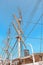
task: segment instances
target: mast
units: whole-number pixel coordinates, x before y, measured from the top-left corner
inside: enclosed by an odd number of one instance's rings
[[[19,35],[17,36],[18,44],[18,56],[20,59],[21,55],[21,43],[20,45],[21,39],[20,34],[21,36],[20,27],[20,23],[18,27]],[[19,23],[22,21],[18,20]]]
[[[21,26],[21,19],[22,21],[21,11],[19,9],[19,13],[20,17],[18,19],[15,14],[14,17],[18,26],[16,26],[16,25],[13,21],[13,25],[18,35],[16,36],[18,43],[17,41],[18,45],[18,58],[22,57],[21,56],[21,34],[23,34],[23,32],[20,26]]]
[[[10,53],[9,52],[10,44],[9,46],[10,38],[10,29],[9,27],[8,32],[7,39],[6,39],[4,43],[5,43],[6,47],[5,46],[4,51],[6,55],[5,54],[5,59],[9,59]]]
[[[22,57],[21,56],[21,43],[20,45],[21,39],[21,33],[22,31],[20,27],[21,23],[21,19],[17,19],[15,15],[15,18],[18,25],[18,27],[16,26],[14,22],[13,21],[13,25],[15,29],[18,34],[16,37],[18,41],[18,58]]]
[[[23,49],[21,48],[23,46],[21,45],[21,41],[24,46],[25,46],[26,49],[26,46],[22,37],[23,34],[23,32],[21,28],[21,22],[22,22],[22,15],[21,15],[21,11],[19,10],[19,18],[16,17],[16,15],[14,15],[14,18],[16,20],[16,24],[14,23],[14,21],[12,22],[13,26],[17,33],[16,39],[17,38],[17,43],[18,43],[18,58],[20,58],[22,54],[21,54],[21,49]],[[17,25],[16,25],[17,24]]]

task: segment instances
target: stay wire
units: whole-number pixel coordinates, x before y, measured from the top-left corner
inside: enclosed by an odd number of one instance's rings
[[[42,14],[38,20],[29,33],[26,37],[25,39],[26,41],[28,37],[32,32],[35,28],[39,22],[42,16],[43,16]]]
[[[36,12],[41,1],[42,0],[38,0],[38,1],[34,7],[34,8],[29,17],[30,17],[29,21],[31,21],[35,13]],[[32,23],[27,22],[26,28],[28,28],[28,26]],[[28,23],[29,23],[29,24],[28,25]]]

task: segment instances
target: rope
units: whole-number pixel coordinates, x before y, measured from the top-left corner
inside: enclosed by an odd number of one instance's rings
[[[26,41],[29,35],[30,35],[35,28],[39,22],[42,16],[43,16],[42,14],[38,20],[29,33],[25,39]]]

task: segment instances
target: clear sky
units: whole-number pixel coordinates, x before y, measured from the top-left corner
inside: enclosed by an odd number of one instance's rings
[[[22,12],[23,25],[22,25],[22,29],[23,29],[24,33],[25,36],[28,38],[25,40],[25,44],[27,44],[27,43],[31,43],[33,47],[34,50],[34,52],[40,52],[40,43],[41,43],[42,47],[41,47],[41,52],[43,52],[43,39],[42,39],[42,41],[40,39],[41,38],[41,22],[42,22],[42,24],[43,24],[43,16],[40,18],[41,15],[43,14],[43,0],[0,0],[0,54],[2,54],[2,49],[4,45],[3,41],[7,36],[6,34],[7,34],[7,30],[8,30],[8,28],[13,19],[13,16],[11,15],[16,14],[18,16],[18,8],[20,8]],[[40,23],[35,26],[35,29],[34,26],[37,21]],[[43,25],[42,25],[42,38],[43,38]],[[33,30],[32,33],[30,32],[32,30],[32,28],[34,28]],[[14,33],[15,34],[15,32],[12,32],[12,34]],[[39,20],[39,18],[41,19]],[[32,22],[31,24],[30,22]],[[33,24],[33,23],[35,23]],[[30,34],[28,35],[28,34]],[[39,20],[39,21],[38,20]],[[14,29],[13,29],[14,30]],[[30,33],[29,33],[30,32]],[[15,35],[14,36],[15,36]],[[12,44],[13,45],[13,44]],[[28,47],[27,48],[28,48]]]

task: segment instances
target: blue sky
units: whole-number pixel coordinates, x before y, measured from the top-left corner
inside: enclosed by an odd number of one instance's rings
[[[33,27],[35,25],[33,23],[36,23],[37,21],[43,13],[43,5],[42,7],[43,3],[43,0],[0,0],[0,54],[3,53],[1,47],[2,49],[4,45],[3,40],[7,37],[6,33],[7,35],[8,28],[13,19],[13,16],[11,15],[16,14],[18,17],[18,7],[21,9],[22,13],[23,25],[21,25],[24,32],[24,34],[27,38],[26,40],[25,41],[26,45],[27,43],[31,43],[35,52],[40,52],[40,43],[41,43],[42,46],[41,51],[42,53],[43,51],[43,38],[42,41],[38,38],[41,38],[41,27],[40,23],[41,25],[41,20],[43,24],[43,16],[41,18],[39,22],[40,24],[37,24],[37,25],[30,35],[29,35],[28,35],[29,33]],[[42,29],[42,39],[43,37],[43,28]],[[28,22],[32,22],[31,24]],[[15,30],[14,33],[15,35]],[[27,37],[27,36],[27,35],[29,36]],[[14,29],[13,28],[13,30],[14,30]],[[12,31],[12,33],[13,33],[13,32]],[[37,39],[36,40],[36,38],[37,38]],[[41,41],[42,42],[40,42],[40,41]],[[13,44],[12,43],[12,45],[13,45]],[[27,46],[27,48],[28,48],[28,47]],[[43,27],[43,25],[42,26]]]

